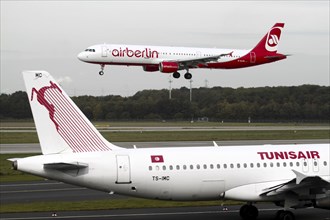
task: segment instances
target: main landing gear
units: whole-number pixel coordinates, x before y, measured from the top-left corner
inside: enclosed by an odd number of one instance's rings
[[[190,79],[192,78],[192,74],[188,72],[188,69],[187,71],[184,75],[184,78],[189,80]],[[176,72],[173,73],[173,78],[177,78],[175,79],[180,78],[180,73],[176,71]]]
[[[280,210],[276,213],[275,220],[295,220],[295,216],[294,215],[291,211],[284,210]]]
[[[105,65],[103,64],[99,65],[101,66],[101,70],[99,71],[99,75],[102,75],[100,76],[104,75],[104,69]]]
[[[256,220],[258,216],[259,211],[258,210],[255,206],[249,203],[247,204],[242,206],[239,213],[242,219],[245,220]],[[275,216],[275,220],[295,220],[295,216],[294,215],[291,211],[285,210],[280,210],[278,211],[277,211]]]

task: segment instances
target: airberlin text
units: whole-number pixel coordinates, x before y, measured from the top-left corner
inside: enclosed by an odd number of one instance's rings
[[[158,58],[159,54],[159,52],[155,50],[151,50],[150,48],[146,48],[142,50],[132,50],[127,47],[123,49],[123,48],[120,47],[119,49],[113,49],[111,53],[112,53],[112,56],[117,57],[128,57],[145,58]]]
[[[281,152],[257,152],[257,154],[259,154],[261,158],[261,160],[270,160],[277,159],[275,160],[286,159],[318,159],[320,158],[319,153],[318,151],[297,151],[299,152],[291,151],[283,151]]]

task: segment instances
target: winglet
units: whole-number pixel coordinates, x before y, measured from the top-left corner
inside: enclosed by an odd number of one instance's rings
[[[300,184],[304,179],[308,177],[308,176],[305,175],[295,170],[291,170],[295,173],[296,177],[296,184]]]
[[[219,147],[217,143],[214,141],[213,140],[214,147]]]

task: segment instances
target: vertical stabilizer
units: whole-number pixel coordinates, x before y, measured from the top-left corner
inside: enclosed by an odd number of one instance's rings
[[[265,54],[272,55],[277,53],[278,44],[279,44],[282,31],[282,30],[284,27],[284,23],[276,23],[262,39],[255,47],[255,48],[251,51],[259,54]]]
[[[103,137],[79,109],[47,71],[24,71],[23,75],[29,100],[33,115],[40,143],[43,154],[70,153],[86,152],[107,151],[120,148],[106,141]]]

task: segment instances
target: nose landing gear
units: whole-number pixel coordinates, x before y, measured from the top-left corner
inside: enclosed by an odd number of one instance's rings
[[[101,71],[99,71],[99,75],[102,75],[100,76],[104,75],[104,69],[105,65],[103,64],[99,65],[101,66]]]

